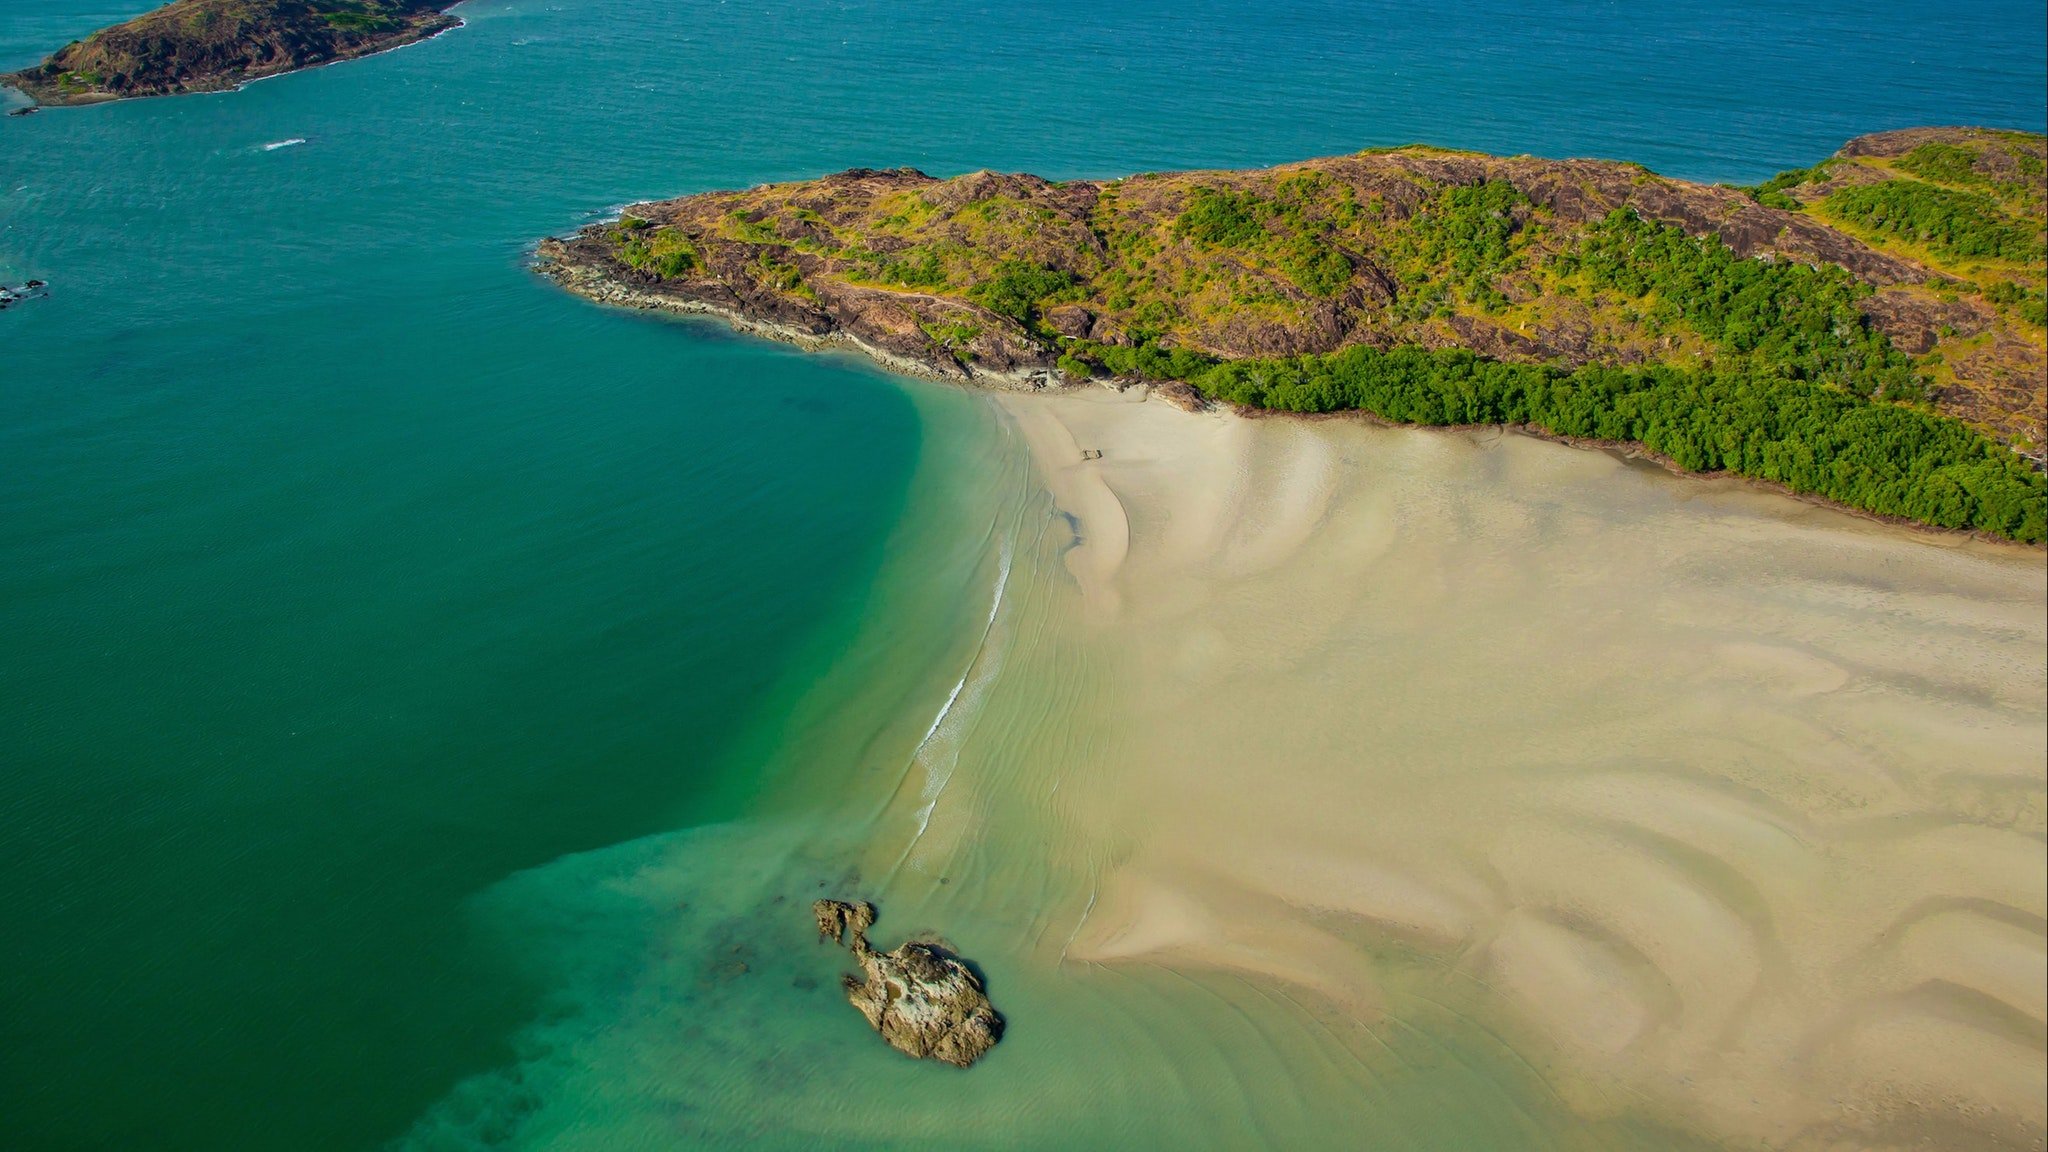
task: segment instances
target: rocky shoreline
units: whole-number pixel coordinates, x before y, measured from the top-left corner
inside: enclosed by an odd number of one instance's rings
[[[580,243],[573,237],[544,239],[536,248],[534,270],[561,288],[596,303],[639,310],[715,318],[739,332],[815,351],[837,350],[858,352],[891,371],[922,378],[1013,392],[1042,392],[1107,387],[1120,391],[1136,389],[1187,411],[1207,411],[1220,406],[1182,382],[1067,377],[1054,363],[1000,372],[978,371],[927,345],[907,349],[886,347],[860,330],[761,318],[748,314],[735,297],[652,281],[608,257],[603,247]],[[1458,424],[1435,426],[1442,431],[1505,430],[1577,449],[1604,452],[1621,459],[1644,461],[1674,475],[1736,481],[1755,489],[1874,522],[1941,536],[2004,544],[2012,542],[1991,533],[1940,528],[1903,517],[1876,513],[1768,481],[1727,472],[1691,472],[1670,457],[1631,442],[1560,435],[1532,425]],[[1355,420],[1384,428],[1403,425],[1368,412],[1295,413],[1230,405],[1239,416],[1252,419]]]
[[[942,180],[911,169],[856,169],[812,180],[629,205],[619,218],[540,245],[541,270],[579,294],[635,307],[718,314],[746,330],[808,346],[847,343],[900,371],[1001,387],[1043,387],[1103,370],[1077,370],[1062,354],[1095,345],[1179,349],[1220,360],[1327,354],[1349,347],[1459,349],[1502,362],[1629,367],[1708,364],[1802,329],[1771,300],[1734,323],[1765,328],[1736,338],[1678,315],[1651,290],[1588,281],[1580,268],[1616,257],[1616,213],[1710,244],[1759,269],[1797,265],[1852,286],[1832,324],[1855,340],[1879,342],[1849,359],[1889,358],[1931,405],[2039,460],[2048,441],[2041,410],[2048,355],[2039,321],[2041,273],[2022,259],[1949,257],[1853,223],[1835,208],[1876,185],[1982,205],[2010,232],[2040,231],[2042,138],[1974,129],[1914,129],[1857,138],[1797,184],[1748,190],[1669,179],[1627,163],[1489,156],[1422,147],[1374,151],[1255,170],[1143,174],[1112,181],[1062,181],[984,171]],[[1976,156],[1978,168],[1940,189],[1897,174],[1927,154]],[[1741,293],[1740,281],[1699,290]]]
[[[626,308],[719,318],[735,330],[811,350],[843,349],[859,352],[892,371],[920,377],[1008,390],[1034,391],[1078,385],[1059,370],[1052,355],[1023,345],[1008,346],[1000,368],[960,360],[923,337],[913,318],[906,329],[901,312],[856,293],[834,299],[816,311],[802,312],[781,306],[773,296],[744,297],[725,284],[665,282],[625,266],[587,235],[542,240],[535,250],[535,271],[564,289],[595,302]]]
[[[1734,474],[1873,516],[2040,542],[2048,369],[2040,267],[2048,142],[2038,135],[1954,127],[1858,137],[1825,163],[1746,189],[1668,179],[1627,163],[1489,156],[1419,146],[1313,160],[1259,170],[1150,173],[1105,182],[979,172],[942,180],[911,169],[855,169],[818,179],[628,205],[617,217],[538,244],[534,268],[567,290],[607,305],[719,317],[738,330],[806,347],[856,350],[893,371],[1001,390],[1144,386],[1187,408],[1226,402],[1249,413],[1371,411],[1399,423],[1527,426],[1556,440],[1611,443],[1693,474]],[[1900,232],[1899,217],[1856,214],[1899,199],[1947,219],[1946,241]]]
[[[233,90],[255,80],[404,47],[461,26],[462,20],[448,13],[460,0],[176,0],[135,19],[99,30],[58,50],[38,66],[0,76],[0,85],[15,88],[42,106],[70,106],[144,97]]]
[[[913,939],[887,953],[871,948],[865,934],[875,921],[875,907],[864,901],[820,899],[812,907],[820,938],[846,946],[863,967],[860,976],[846,975],[842,982],[850,1002],[891,1046],[914,1058],[936,1060],[962,1068],[969,1067],[1000,1040],[1005,1023],[987,998],[981,980],[969,966],[940,941]]]

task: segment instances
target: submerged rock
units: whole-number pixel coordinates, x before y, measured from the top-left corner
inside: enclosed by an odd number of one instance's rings
[[[813,911],[821,936],[845,944],[860,962],[862,973],[843,977],[849,1000],[891,1046],[915,1058],[937,1059],[964,1069],[999,1042],[1004,1022],[988,999],[979,977],[957,956],[937,942],[912,940],[887,953],[870,948],[864,932],[874,923],[875,909],[867,902],[824,899],[814,902]]]

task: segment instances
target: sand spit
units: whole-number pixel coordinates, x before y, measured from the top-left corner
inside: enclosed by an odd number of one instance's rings
[[[1672,477],[1524,437],[1380,429],[1344,422],[1249,421],[1108,394],[1002,397],[1077,539],[1063,554],[1081,605],[1061,643],[1104,668],[1106,704],[1058,768],[1056,857],[1081,872],[1065,925],[1043,933],[1047,963],[1236,973],[1371,1026],[1418,996],[1458,997],[1588,1116],[1646,1107],[1721,1135],[1781,1147],[2040,1147],[2048,1125],[2048,966],[2044,778],[2048,582],[2038,553],[1890,529],[1727,483]]]

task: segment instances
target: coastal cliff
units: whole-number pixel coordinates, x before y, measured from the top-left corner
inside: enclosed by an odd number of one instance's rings
[[[176,0],[132,20],[102,29],[55,52],[39,66],[0,76],[0,84],[15,87],[44,105],[73,105],[136,97],[225,90],[254,79],[382,51],[433,36],[462,22],[445,11],[458,0]]]
[[[1747,189],[1670,180],[1627,162],[1496,157],[1424,147],[1379,150],[1252,171],[1204,171],[1063,182],[986,172],[939,180],[912,169],[857,169],[820,179],[629,206],[618,219],[539,246],[540,269],[572,291],[617,304],[723,315],[748,329],[806,344],[848,343],[900,369],[1006,387],[1041,387],[1093,378],[1166,384],[1243,407],[1309,411],[1359,409],[1418,423],[1514,423],[1564,436],[1635,442],[1689,470],[1739,472],[1875,513],[2032,541],[2046,534],[2039,460],[2043,442],[2044,138],[1975,129],[1917,129],[1857,138],[1826,162]]]

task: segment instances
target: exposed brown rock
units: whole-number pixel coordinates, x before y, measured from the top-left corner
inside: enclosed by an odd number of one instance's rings
[[[1937,398],[1944,409],[1968,421],[1990,428],[2007,440],[2027,446],[2020,451],[2040,465],[2048,464],[2048,413],[2042,402],[2044,381],[2048,381],[2048,359],[2039,346],[2000,324],[1987,339],[1971,342],[1977,346],[1959,349],[1952,359],[1953,382],[1944,387]]]
[[[821,899],[814,902],[813,909],[821,939],[829,939],[836,943],[846,944],[857,952],[865,948],[865,933],[875,920],[874,906],[864,901],[844,901],[833,899]],[[852,938],[851,943],[846,937],[850,933]]]
[[[861,964],[861,974],[844,976],[843,985],[852,1004],[890,1045],[915,1058],[934,1059],[965,1069],[1000,1041],[1004,1023],[987,998],[981,981],[967,965],[940,942],[914,939],[887,953],[870,948],[864,932],[874,921],[874,908],[866,902],[825,899],[814,902],[813,912],[822,937],[844,942]]]
[[[2028,377],[2042,358],[2042,336],[2011,303],[1988,304],[1983,292],[2003,277],[2002,292],[2039,292],[2039,271],[1927,267],[1924,250],[1839,228],[1823,203],[1831,188],[1892,177],[1885,164],[1838,161],[1767,206],[1740,189],[1664,178],[1634,163],[1496,156],[1414,147],[1308,161],[1261,170],[1142,174],[1114,181],[1061,181],[983,171],[943,180],[912,169],[856,169],[819,179],[635,205],[625,210],[646,232],[684,240],[697,257],[684,269],[656,275],[645,253],[630,262],[612,224],[541,246],[543,270],[579,292],[636,306],[721,313],[752,329],[800,343],[850,343],[903,370],[1001,387],[1041,388],[1066,382],[1057,366],[1063,343],[1080,340],[1125,347],[1141,340],[1225,358],[1327,353],[1354,345],[1460,347],[1503,360],[1579,365],[1696,364],[1716,356],[1714,341],[1682,324],[1646,318],[1635,302],[1560,287],[1552,260],[1571,251],[1578,235],[1620,209],[1722,244],[1743,259],[1840,266],[1876,291],[1861,304],[1872,324],[1912,358],[1914,374],[1934,382],[1937,407],[2038,451],[2043,384]],[[1232,190],[1269,203],[1297,176],[1343,190],[1364,223],[1306,235],[1343,263],[1327,284],[1303,278],[1268,248],[1196,244],[1177,227],[1198,189]],[[1503,182],[1528,199],[1503,212],[1516,238],[1533,237],[1523,263],[1493,272],[1486,299],[1469,285],[1431,297],[1455,272],[1421,267],[1408,243],[1412,222],[1452,189]],[[2039,139],[1972,129],[1919,129],[1857,138],[1840,155],[1898,157],[1927,142],[1988,141],[1978,166],[2014,165]],[[1068,288],[1044,295],[1027,315],[988,290],[1006,267],[1063,275]],[[1268,221],[1269,235],[1284,244],[1292,226]],[[2003,337],[1982,340],[1990,316]]]
[[[1900,349],[1912,355],[1925,354],[1944,336],[1973,337],[1989,329],[1996,320],[1996,314],[1989,306],[1972,299],[1943,300],[1931,294],[1904,289],[1893,289],[1874,294],[1860,302],[1859,307]]]
[[[1094,325],[1094,316],[1089,310],[1078,305],[1064,304],[1048,309],[1043,317],[1047,326],[1061,335],[1072,338],[1085,338],[1091,335]]]
[[[1927,143],[1963,144],[1998,139],[2008,139],[2014,134],[2008,131],[1975,127],[1941,126],[1928,126],[1892,130],[1862,135],[1847,142],[1836,154],[1842,158],[1875,157],[1885,158],[1902,156]]]
[[[1537,341],[1482,318],[1455,314],[1449,321],[1451,328],[1458,334],[1458,345],[1496,359],[1514,361],[1524,361],[1543,358],[1544,348]]]
[[[297,0],[177,0],[126,22],[105,28],[56,51],[39,66],[0,76],[0,83],[18,88],[43,104],[60,105],[233,88],[254,79],[372,53],[425,39],[462,23],[447,12],[458,0],[363,0],[349,10]]]

